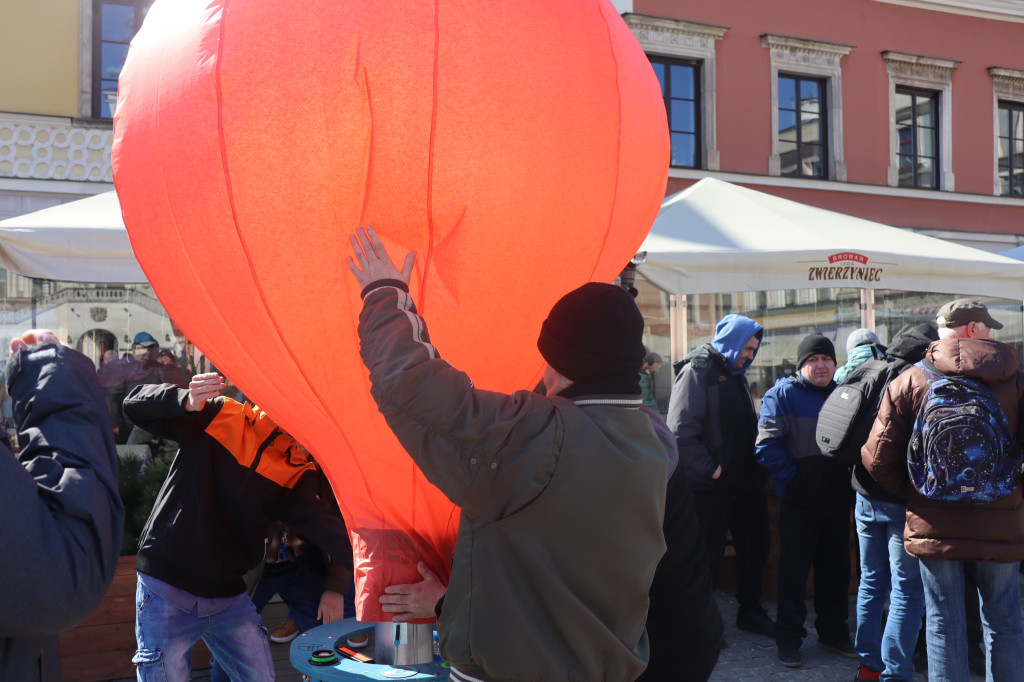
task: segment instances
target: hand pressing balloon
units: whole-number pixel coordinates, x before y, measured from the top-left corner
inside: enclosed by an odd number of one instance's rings
[[[435,608],[437,603],[445,595],[447,588],[439,579],[423,562],[419,562],[417,568],[423,580],[417,583],[398,585],[392,585],[385,588],[385,594],[380,596],[379,600],[382,605],[382,612],[393,614],[393,622],[404,622],[415,620],[431,619],[435,617]]]
[[[400,272],[388,255],[384,245],[372,227],[357,228],[357,233],[349,237],[355,255],[349,257],[348,264],[359,285],[363,289],[374,282],[384,280],[396,280],[408,286],[411,276],[416,255],[414,251],[407,254],[403,267]]]

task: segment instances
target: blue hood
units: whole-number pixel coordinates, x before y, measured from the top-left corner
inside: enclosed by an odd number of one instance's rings
[[[741,369],[735,369],[735,364],[742,350],[749,340],[755,336],[761,341],[763,334],[763,326],[748,318],[734,313],[721,318],[716,328],[716,334],[711,343],[712,347],[724,357],[729,371],[734,375],[741,374],[747,370],[752,361],[747,363]]]

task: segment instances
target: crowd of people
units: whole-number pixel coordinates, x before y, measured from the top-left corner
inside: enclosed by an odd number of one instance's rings
[[[927,665],[930,679],[967,681],[972,667],[991,681],[1024,679],[1024,643],[1018,570],[1024,555],[1024,506],[1021,499],[1021,457],[1017,434],[1024,433],[1024,379],[1013,348],[988,337],[1002,326],[979,301],[958,298],[939,309],[935,326],[924,324],[900,332],[886,348],[872,330],[858,329],[847,339],[847,363],[839,368],[833,342],[818,332],[799,342],[796,374],[780,378],[765,394],[757,417],[744,375],[759,347],[763,330],[753,320],[730,314],[719,322],[714,339],[677,363],[667,419],[677,439],[680,461],[691,479],[712,576],[718,578],[727,536],[731,536],[736,559],[737,627],[774,637],[781,666],[801,666],[800,644],[807,633],[807,581],[813,567],[814,624],[819,647],[858,661],[855,680],[914,680],[915,660]],[[779,536],[778,609],[773,623],[760,604],[760,591],[772,530]],[[851,510],[857,535],[860,571],[854,634],[849,630],[848,596],[851,577]],[[766,474],[772,478],[780,505],[778,527],[770,530],[762,485]],[[924,622],[924,652],[918,645]]]
[[[455,680],[708,680],[718,660],[724,629],[714,594],[729,539],[736,553],[737,627],[775,639],[780,665],[798,668],[807,624],[807,585],[811,571],[818,646],[857,661],[856,680],[912,680],[921,625],[932,679],[968,680],[970,604],[975,603],[988,680],[1024,679],[1024,639],[1018,570],[1024,551],[1020,432],[1024,411],[1024,377],[1012,348],[988,337],[1001,326],[977,300],[958,299],[941,308],[935,324],[907,329],[885,346],[871,330],[858,330],[847,339],[847,364],[838,368],[834,343],[818,332],[799,342],[795,374],[780,378],[755,406],[746,376],[765,337],[762,325],[738,314],[722,318],[713,339],[677,362],[666,420],[654,408],[651,377],[663,360],[642,346],[644,321],[630,293],[613,284],[588,283],[560,298],[541,325],[537,345],[546,363],[541,389],[505,394],[479,390],[435,348],[409,294],[414,252],[398,267],[370,228],[353,234],[350,267],[364,298],[358,334],[374,397],[389,426],[420,469],[461,511],[459,531],[447,585],[421,564],[421,583],[389,586],[379,600],[396,621],[437,617],[441,651]],[[224,396],[225,378],[215,372],[186,376],[148,333],[136,334],[130,355],[106,360],[98,371],[49,332],[33,330],[13,342],[7,378],[21,447],[18,457],[4,451],[3,535],[40,569],[0,575],[0,593],[8,601],[0,631],[0,679],[59,679],[54,635],[89,614],[112,577],[124,514],[117,492],[115,443],[170,438],[180,446],[139,542],[135,657],[138,679],[189,680],[191,647],[202,638],[213,652],[214,680],[272,680],[275,673],[259,611],[275,591],[287,600],[292,623],[274,639],[284,642],[307,628],[351,615],[351,545],[331,489],[307,450],[256,406]],[[769,615],[761,593],[773,534],[779,545],[777,613]],[[854,631],[850,629],[851,531],[855,526],[859,543],[860,578]],[[768,477],[780,504],[777,528],[768,523]],[[263,568],[255,588],[245,578]]]

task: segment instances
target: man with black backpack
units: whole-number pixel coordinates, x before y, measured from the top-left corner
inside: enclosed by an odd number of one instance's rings
[[[817,435],[822,454],[844,464],[853,465],[852,486],[856,493],[854,516],[858,532],[860,555],[860,579],[857,603],[857,628],[854,642],[860,665],[855,680],[914,680],[913,654],[924,611],[924,600],[918,559],[907,554],[903,544],[906,509],[904,499],[887,491],[871,478],[861,461],[860,452],[869,434],[887,385],[923,357],[928,346],[939,337],[932,325],[922,324],[897,335],[883,357],[866,360],[855,368],[828,398],[818,417]],[[888,619],[883,614],[887,601],[890,605]]]
[[[1016,437],[1024,431],[1024,378],[1013,348],[989,338],[990,330],[1003,328],[983,304],[971,299],[959,299],[942,306],[937,317],[940,340],[930,345],[924,359],[889,384],[861,458],[868,473],[887,491],[907,500],[905,549],[919,560],[927,614],[926,638],[930,678],[956,682],[970,679],[963,594],[965,570],[974,570],[981,604],[987,651],[988,680],[1019,680],[1024,674],[1024,624],[1021,616],[1018,565],[1024,557],[1024,503],[1021,485],[1021,452]]]

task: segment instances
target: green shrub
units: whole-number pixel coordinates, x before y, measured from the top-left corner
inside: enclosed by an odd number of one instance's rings
[[[121,555],[133,555],[137,553],[139,539],[178,448],[177,443],[167,440],[149,444],[151,455],[147,456],[134,449],[120,448],[119,455],[120,463],[119,484],[120,494],[125,510],[125,525],[121,551]]]

